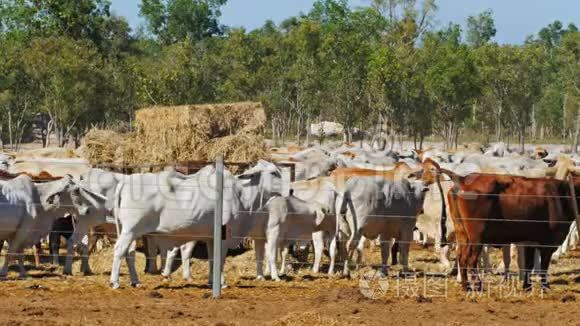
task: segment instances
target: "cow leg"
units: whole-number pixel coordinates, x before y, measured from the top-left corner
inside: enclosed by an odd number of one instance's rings
[[[478,265],[479,257],[484,246],[477,244],[473,244],[469,246],[468,253],[468,267],[470,274],[471,279],[474,283],[473,289],[477,291],[482,291],[482,281],[479,274],[477,269]],[[489,263],[489,256],[487,259]]]
[[[553,251],[553,248],[547,247],[543,247],[539,250],[540,252],[540,261],[541,259],[539,273],[541,277],[541,283],[542,289],[549,289],[550,287],[548,281],[548,271]]]
[[[66,241],[67,250],[67,254],[65,262],[65,264],[63,272],[64,275],[72,275],[72,258],[74,255],[74,246],[72,237],[69,237]]]
[[[481,248],[481,255],[480,255],[482,263],[482,269],[484,274],[486,273],[490,273],[491,271],[490,256],[490,252],[491,248],[487,245],[483,245]]]
[[[458,244],[457,251],[458,276],[464,290],[468,290],[470,289],[468,285],[469,284],[468,279],[468,265],[468,260],[467,249],[468,245],[461,242]]]
[[[511,245],[506,245],[501,248],[502,252],[502,256],[503,272],[498,266],[498,272],[503,274],[504,275],[503,280],[508,280],[510,275],[511,255]]]
[[[35,266],[39,266],[41,264],[40,260],[40,256],[43,254],[42,249],[42,245],[40,241],[38,243],[33,246],[33,250],[34,260]]]
[[[355,270],[358,270],[360,265],[364,262],[364,247],[366,240],[366,239],[363,235],[360,239],[356,248],[357,257],[355,265]]]
[[[259,280],[264,280],[263,268],[263,264],[265,251],[265,240],[263,239],[255,239],[254,242],[254,246],[256,262],[256,271],[257,275],[256,279]]]
[[[161,256],[163,262],[165,256],[165,261],[163,265],[162,264],[163,267],[162,276],[168,280],[170,279],[172,273],[171,268],[173,264],[175,258],[177,254],[180,250],[180,248],[176,246],[168,250],[165,248],[160,248],[160,252]]]
[[[122,233],[119,237],[115,245],[114,250],[113,260],[111,274],[110,278],[111,288],[116,289],[120,287],[119,278],[120,273],[121,261],[124,257],[126,257],[134,239],[133,233]]]
[[[446,246],[441,247],[439,254],[440,254],[440,262],[444,270],[445,271],[449,271],[449,270],[451,267],[451,263],[449,259],[449,252],[450,246],[448,245],[444,245]]]
[[[398,259],[399,257],[398,255],[400,251],[400,247],[399,242],[398,242],[394,240],[393,241],[390,251],[391,249],[391,257],[392,263],[391,261],[392,266],[398,265],[399,263]]]
[[[139,282],[138,276],[135,265],[136,243],[136,241],[131,241],[126,257],[126,261],[131,281],[131,286],[136,287],[141,287],[140,280]]]
[[[314,264],[312,270],[315,273],[319,273],[323,250],[324,250],[324,234],[323,230],[318,232],[314,232],[312,235],[314,251]]]
[[[273,281],[280,281],[280,277],[278,275],[278,270],[276,267],[276,260],[278,252],[278,248],[276,248],[278,243],[278,242],[276,238],[268,236],[268,241],[266,241],[266,253],[268,257],[268,265],[270,265],[270,273]]]
[[[78,251],[80,252],[81,256],[81,264],[80,268],[82,273],[86,276],[88,275],[92,275],[92,271],[90,267],[89,260],[90,251],[89,248],[89,241],[90,239],[88,235],[85,235],[78,246]]]
[[[144,249],[146,257],[145,272],[147,274],[157,274],[159,270],[158,271],[157,264],[157,257],[158,249],[157,242],[153,238],[148,236],[144,236],[143,239]],[[163,266],[165,265],[160,265]]]
[[[337,253],[337,247],[336,249],[337,243],[337,236],[333,236],[331,240],[329,250],[330,260],[330,264],[328,272],[329,275],[333,275],[334,273],[336,259]]]
[[[392,245],[392,241],[388,240],[390,241],[381,240],[380,242],[381,256],[382,260],[381,267],[381,273],[384,277],[388,276],[388,264],[389,254],[391,253]]]
[[[9,264],[11,261],[11,256],[9,255],[10,249],[10,244],[8,244],[7,248],[7,252],[5,256],[4,263],[2,268],[0,271],[0,278],[4,279],[5,278],[6,278],[8,272]],[[0,240],[0,254],[4,244],[5,240]]]
[[[400,256],[400,263],[402,267],[402,271],[404,275],[405,274],[409,273],[409,255],[410,245],[412,237],[412,233],[410,233],[406,235],[402,235],[402,237],[401,241],[396,241],[399,243],[398,248],[398,249]]]
[[[524,259],[525,265],[524,263],[523,280],[523,289],[527,291],[531,291],[532,290],[532,286],[530,278],[532,269],[533,269],[534,261],[535,247],[532,247],[528,245],[527,244],[524,248]]]
[[[182,263],[182,271],[183,279],[187,281],[191,281],[191,259],[193,250],[195,246],[195,241],[190,241],[180,247]]]
[[[286,261],[289,251],[289,247],[288,242],[284,242],[282,246],[279,246],[280,249],[281,247],[281,264],[280,268],[279,275],[285,275],[286,273]]]
[[[56,231],[53,231],[49,233],[49,253],[52,258],[52,263],[55,265],[59,265],[59,259],[60,237],[60,233]]]
[[[526,268],[525,265],[525,250],[526,246],[525,244],[523,245],[516,245],[517,253],[517,259],[518,269],[519,279],[524,281],[525,275],[524,273]]]
[[[534,255],[533,274],[540,274],[541,268],[541,255],[540,250],[539,248],[535,250]]]
[[[206,241],[207,252],[208,250],[209,276],[209,286],[212,286],[214,281],[213,278],[213,263],[214,257],[213,248],[213,240]],[[222,255],[221,260],[222,258],[221,269],[221,287],[224,288],[228,286],[225,281],[225,277],[223,271],[225,263],[225,259],[227,254],[227,249],[230,246],[226,246],[224,241],[222,241]]]
[[[19,272],[19,279],[24,280],[22,279],[26,279],[26,271],[24,267],[24,252],[23,248],[19,248],[18,251],[14,252],[18,255],[16,255],[18,264]]]
[[[349,266],[349,265],[352,260],[353,255],[356,249],[356,247],[359,242],[361,238],[360,231],[358,230],[352,230],[352,234],[350,236],[349,240],[347,240],[346,247],[346,255],[344,261],[343,277],[347,277],[350,275]],[[352,216],[351,219],[356,219],[356,216]],[[355,225],[355,223],[354,223],[350,223],[348,224]]]

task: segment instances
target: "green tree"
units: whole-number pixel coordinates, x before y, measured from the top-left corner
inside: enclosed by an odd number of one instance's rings
[[[99,89],[105,82],[102,72],[103,65],[102,60],[95,47],[85,41],[77,41],[63,37],[33,39],[23,58],[26,73],[32,77],[38,86],[39,93],[42,98],[40,104],[41,110],[49,116],[50,122],[47,131],[47,138],[54,131],[57,137],[58,146],[63,146],[69,137],[78,136],[87,126],[81,123],[97,120],[87,118],[100,116],[103,107],[101,103],[102,99]]]
[[[149,32],[160,40],[163,44],[169,44],[188,39],[192,41],[198,41],[215,35],[219,35],[223,32],[223,28],[219,23],[219,17],[222,15],[220,9],[228,0],[143,0],[140,9],[140,15],[145,18]]]
[[[17,150],[26,132],[30,132],[32,119],[35,113],[35,108],[39,102],[38,90],[35,81],[25,71],[22,58],[26,50],[21,43],[10,40],[0,40],[0,57],[4,58],[0,63],[0,114],[2,118],[0,121],[0,141],[3,145],[8,142],[12,150]]]
[[[473,47],[477,48],[482,46],[490,41],[495,36],[497,31],[495,25],[493,17],[493,13],[491,10],[487,10],[476,16],[469,16],[467,20],[467,33],[466,37],[467,43]]]
[[[435,105],[435,114],[438,125],[438,131],[445,141],[446,148],[457,147],[459,134],[465,120],[469,115],[471,106],[479,95],[481,90],[479,78],[472,51],[464,44],[460,43],[461,28],[457,25],[451,25],[446,29],[427,36],[423,50],[431,58],[425,76],[426,88]]]

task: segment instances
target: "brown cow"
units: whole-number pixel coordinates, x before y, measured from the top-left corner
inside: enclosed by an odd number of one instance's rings
[[[525,248],[525,266],[523,286],[526,290],[532,289],[529,277],[533,266],[534,250],[539,249],[541,257],[541,283],[543,288],[548,288],[547,273],[552,254],[566,237],[571,224],[577,216],[578,201],[570,200],[580,189],[580,179],[576,179],[570,183],[563,180],[540,178],[530,178],[515,176],[474,173],[464,177],[457,175],[450,171],[439,169],[440,172],[451,176],[455,186],[447,193],[450,215],[454,224],[458,248],[458,259],[463,285],[466,290],[470,290],[468,275],[475,274],[477,263],[483,244],[498,246],[508,245],[512,243],[529,243]],[[475,275],[475,289],[481,289],[481,280]]]

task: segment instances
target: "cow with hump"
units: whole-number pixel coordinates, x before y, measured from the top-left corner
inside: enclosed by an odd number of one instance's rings
[[[531,289],[530,275],[533,268],[534,250],[539,250],[541,258],[541,287],[548,289],[547,274],[552,254],[562,243],[566,237],[573,221],[578,219],[578,199],[575,194],[580,191],[580,179],[571,177],[567,179],[531,178],[517,176],[475,173],[464,176],[460,176],[448,170],[440,168],[434,161],[432,165],[436,172],[448,175],[454,182],[453,188],[447,193],[450,215],[454,225],[456,238],[458,245],[458,261],[464,290],[481,290],[481,281],[476,272],[478,259],[484,244],[503,246],[513,243],[523,243],[525,248],[525,263],[523,276],[523,287],[527,290]]]
[[[2,208],[0,212],[0,240],[9,242],[8,254],[0,273],[0,277],[6,277],[11,260],[16,256],[19,261],[19,277],[24,279],[25,273],[22,256],[24,248],[32,246],[49,233],[54,221],[69,212],[79,215],[87,214],[93,205],[94,201],[90,192],[80,191],[82,190],[69,175],[54,181],[42,183],[34,183],[28,175],[22,175],[10,180],[0,181],[0,204]],[[66,268],[64,273],[70,273]]]
[[[351,177],[346,184],[344,193],[340,194],[338,200],[341,216],[344,216],[345,224],[349,230],[350,235],[346,245],[347,251],[347,256],[345,260],[343,274],[349,275],[349,262],[352,258],[361,237],[372,239],[380,237],[382,260],[382,272],[387,274],[387,264],[393,237],[400,245],[401,263],[403,267],[403,272],[408,272],[408,256],[410,243],[413,239],[413,232],[417,215],[421,210],[427,189],[422,181],[404,178],[389,179],[382,176]]]
[[[146,234],[164,234],[175,246],[191,241],[206,241],[209,259],[209,282],[212,283],[213,237],[213,224],[217,193],[216,184],[216,171],[214,166],[207,166],[194,175],[184,176],[172,170],[158,173],[137,174],[126,177],[116,191],[113,212],[117,221],[123,226],[115,247],[111,276],[111,285],[114,289],[119,287],[120,262],[123,257],[129,256],[128,265],[132,286],[139,286],[139,281],[134,264],[135,239]],[[279,181],[281,177],[279,170],[270,163],[261,160],[255,167],[237,177],[224,170],[223,224],[227,226],[227,238],[224,242],[224,248],[235,248],[253,228],[253,215],[260,207],[263,200],[267,199],[276,181],[265,182],[267,176]],[[223,250],[223,256],[215,258],[225,260],[226,250]],[[225,284],[222,273],[222,284]]]

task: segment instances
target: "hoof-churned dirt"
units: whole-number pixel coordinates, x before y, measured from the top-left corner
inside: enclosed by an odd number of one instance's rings
[[[127,274],[122,274],[122,289],[112,290],[108,285],[110,250],[91,258],[95,276],[61,276],[61,269],[47,266],[31,269],[27,280],[16,280],[16,273],[10,272],[8,280],[0,281],[0,324],[13,325],[90,324],[116,325],[141,324],[258,325],[263,324],[286,325],[398,325],[477,325],[482,324],[503,325],[510,324],[580,325],[580,252],[576,251],[554,264],[551,273],[552,289],[543,294],[537,286],[530,292],[522,292],[520,282],[503,280],[498,276],[485,277],[483,293],[465,293],[453,278],[444,278],[435,272],[439,271],[433,251],[415,248],[411,253],[411,265],[418,273],[399,279],[395,268],[386,278],[378,278],[370,267],[362,268],[349,279],[310,273],[306,267],[296,265],[281,282],[255,281],[255,263],[251,252],[228,260],[226,267],[228,286],[219,300],[211,299],[211,290],[207,286],[207,263],[193,260],[193,281],[181,281],[180,271],[174,273],[172,281],[164,281],[161,276],[140,275],[143,285],[140,289],[130,287]],[[366,260],[379,262],[376,249],[372,249]],[[79,269],[75,262],[75,273]]]

